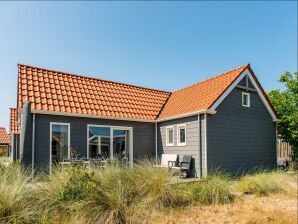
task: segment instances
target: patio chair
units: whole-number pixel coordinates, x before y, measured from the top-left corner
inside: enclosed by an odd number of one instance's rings
[[[157,167],[164,167],[169,168],[175,165],[178,159],[178,155],[176,154],[162,154],[161,159],[161,164],[159,165],[154,165]]]
[[[183,176],[184,172],[186,174],[185,177],[189,177],[190,176],[191,166],[192,156],[190,155],[184,155],[181,162],[178,162],[178,166],[173,166],[169,169],[178,170],[181,172],[181,176]]]

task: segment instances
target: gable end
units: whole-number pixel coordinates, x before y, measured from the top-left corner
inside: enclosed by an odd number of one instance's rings
[[[248,68],[243,71],[243,72],[227,89],[213,104],[210,109],[215,110],[222,102],[232,91],[237,85],[241,88],[245,88],[247,87],[242,87],[241,82],[244,82],[242,81],[246,76],[248,79],[248,84],[247,88],[256,90],[256,91],[260,98],[262,102],[268,111],[272,118],[274,122],[278,121],[276,113],[273,108],[266,94],[257,80],[252,70],[251,70],[249,66]],[[240,84],[240,85],[237,84],[241,83]]]

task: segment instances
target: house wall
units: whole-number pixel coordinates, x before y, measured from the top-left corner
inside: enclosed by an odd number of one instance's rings
[[[216,168],[220,168],[227,172],[248,171],[259,166],[270,168],[274,167],[276,164],[276,141],[275,124],[272,120],[272,118],[259,97],[256,92],[250,92],[250,107],[242,107],[242,92],[244,91],[236,87],[216,109],[217,113],[214,115],[208,115],[207,120],[207,162],[208,172]]]
[[[192,163],[192,176],[200,176],[200,170],[199,139],[199,128],[198,115],[182,118],[158,123],[157,129],[158,129],[157,135],[158,155],[165,154],[178,154],[181,162],[183,155],[192,155],[194,159]],[[177,125],[186,123],[186,146],[177,146]],[[174,146],[166,146],[166,126],[174,126]]]
[[[35,168],[48,168],[50,152],[50,122],[70,123],[70,146],[75,148],[79,154],[86,158],[87,154],[87,124],[101,125],[122,126],[133,127],[133,146],[134,160],[141,159],[147,156],[155,156],[155,124],[153,123],[114,120],[102,119],[85,118],[81,117],[59,116],[50,115],[36,114],[35,123]]]
[[[20,159],[20,154],[19,156],[20,150],[19,152],[20,148],[20,134],[16,133],[12,133],[11,142],[11,149],[12,157],[13,161],[17,161],[16,160]]]

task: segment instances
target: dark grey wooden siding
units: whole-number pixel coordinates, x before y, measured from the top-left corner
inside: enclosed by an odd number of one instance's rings
[[[242,107],[242,89],[235,88],[219,106],[216,110],[218,112],[214,115],[208,115],[207,120],[207,163],[208,171],[219,167],[225,171],[232,172],[252,170],[258,166],[269,168],[276,166],[276,151],[275,124],[256,92],[250,92],[250,107]]]
[[[20,149],[20,134],[14,133],[12,133],[11,138],[11,146],[12,160],[15,161],[20,159],[19,151]]]
[[[157,135],[158,143],[158,155],[165,154],[178,154],[181,161],[184,154],[185,155],[192,155],[194,159],[193,158],[193,163],[192,172],[193,176],[200,176],[199,149],[199,128],[198,115],[193,116],[184,118],[161,122],[162,123],[158,123],[158,131]],[[186,146],[177,146],[177,125],[186,123]],[[174,146],[166,146],[166,126],[174,126]]]
[[[35,155],[35,168],[47,168],[49,163],[50,147],[50,122],[70,123],[70,146],[75,148],[79,154],[83,156],[87,156],[87,124],[102,125],[120,126],[133,127],[133,142],[134,160],[143,158],[147,156],[155,156],[155,124],[153,123],[127,121],[100,119],[86,118],[80,117],[60,116],[48,115],[36,114]]]

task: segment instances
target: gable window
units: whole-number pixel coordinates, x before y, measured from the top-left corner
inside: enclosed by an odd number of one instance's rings
[[[174,127],[166,127],[166,146],[173,146],[174,144]]]
[[[182,125],[178,125],[177,128],[177,145],[180,146],[185,146],[186,144],[186,125],[184,124]]]
[[[242,92],[242,106],[246,107],[250,107],[250,94],[245,92]]]

